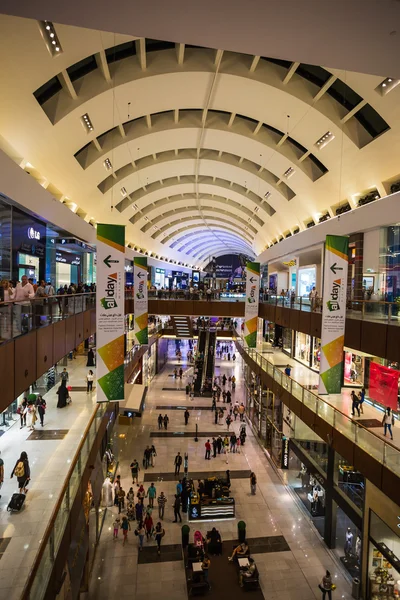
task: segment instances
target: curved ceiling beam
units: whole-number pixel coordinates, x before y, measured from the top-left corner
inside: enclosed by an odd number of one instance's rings
[[[295,197],[295,193],[285,182],[284,172],[277,174],[262,168],[262,166],[251,161],[243,160],[238,156],[227,153],[222,153],[212,150],[200,150],[201,167],[210,162],[213,166],[224,165],[237,169],[241,177],[245,178],[251,176],[257,180],[260,179],[259,188],[261,181],[268,185],[268,189],[272,188],[281,196],[286,200],[290,200]],[[152,156],[148,163],[140,168],[129,162],[99,183],[97,187],[104,194],[111,191],[116,186],[121,187],[129,176],[136,174],[139,181],[146,181],[147,177],[143,175],[147,170],[153,171],[155,167],[162,164],[166,168],[182,164],[186,162],[190,163],[196,160],[196,150],[189,149],[183,151],[177,155],[172,151],[167,151],[158,155],[156,161]]]
[[[152,212],[160,209],[164,206],[169,206],[178,203],[192,204],[196,203],[195,195],[190,193],[186,193],[178,195],[170,196],[144,206],[129,220],[133,223],[136,223],[147,216]],[[206,200],[222,204],[228,208],[242,212],[247,218],[251,218],[261,227],[266,223],[254,213],[258,212],[258,207],[253,211],[239,203],[223,196],[207,194],[199,194],[198,200],[202,201]],[[181,208],[177,207],[174,211],[178,212]]]
[[[211,222],[211,226],[215,220],[216,224],[223,223],[235,228],[237,230],[233,229],[233,233],[236,233],[239,238],[241,234],[250,242],[254,242],[254,236],[249,231],[244,228],[233,223],[227,219],[221,217],[217,217],[205,215],[206,223]],[[183,224],[191,221],[195,221],[202,220],[202,216],[190,216],[184,218],[169,222],[162,227],[156,230],[151,236],[154,239],[156,239],[173,227],[174,227],[182,223]],[[169,239],[175,235],[175,233],[172,233],[165,237],[161,241],[164,245]],[[206,229],[204,222],[202,226]]]
[[[147,140],[150,136],[155,141],[159,138],[160,147],[155,143],[150,144],[156,154],[165,151],[165,134],[169,134],[176,144],[170,150],[191,148],[190,143],[182,141],[186,132],[188,140],[197,138],[202,129],[202,109],[179,110],[179,117],[177,121],[175,111],[151,114],[151,127],[149,131],[147,118],[143,116],[121,130],[118,126],[97,136],[90,144],[86,144],[75,153],[75,158],[84,170],[88,169],[98,161],[102,161],[111,153],[127,144],[138,151],[134,158],[137,166],[149,156],[140,153],[142,147],[148,147]],[[265,164],[266,157],[276,153],[293,163],[314,181],[324,174],[325,165],[321,164],[321,171],[319,175],[312,160],[312,150],[305,147],[296,139],[266,123],[261,124],[247,115],[235,114],[232,122],[232,115],[224,111],[208,110],[205,128],[210,132],[203,148],[226,151],[230,146],[228,141],[224,148],[213,143],[216,135],[231,139],[238,138],[239,143],[234,144],[242,147],[240,155],[251,160],[246,149],[250,141],[256,148],[257,160]],[[262,158],[262,152],[267,156]]]
[[[178,250],[181,251],[186,251],[186,253],[190,253],[190,251],[195,249],[201,244],[210,243],[215,241],[215,237],[210,234],[206,235],[200,232],[196,232],[196,237],[188,240],[189,235],[184,236],[173,242],[169,247],[174,248],[182,244]],[[237,238],[228,234],[223,235],[225,236],[218,236],[222,241],[226,241],[227,244],[233,241],[237,242]]]
[[[240,245],[234,245],[214,243],[215,244],[204,244],[197,248],[195,253],[190,256],[197,257],[205,250],[207,254],[211,254],[218,248],[224,248],[228,252],[232,248],[234,248],[236,252],[240,251],[244,253],[248,254],[252,256],[256,256],[255,255],[254,251],[246,246]]]
[[[190,231],[194,229],[202,228],[204,232],[206,229],[204,223],[195,223],[178,229],[173,232],[165,237],[164,239],[160,240],[162,244],[166,244],[170,240],[177,235],[186,231]],[[232,229],[226,225],[219,222],[214,223],[210,223],[211,228],[212,226],[212,231],[218,233],[218,228],[223,231],[227,231],[237,236],[239,242],[243,242],[243,238],[238,234],[237,230]],[[245,241],[251,245],[251,238],[246,238]],[[231,225],[230,221],[227,225]]]
[[[172,217],[188,212],[200,212],[197,206],[188,206],[190,207],[180,208],[178,212],[174,210],[158,215],[153,220],[146,223],[141,229],[142,232],[146,232],[155,226],[159,227],[161,222]],[[208,212],[220,214],[224,215],[240,223],[245,227],[257,234],[259,230],[251,224],[249,220],[246,220],[228,211],[215,207],[202,205],[201,211],[205,213]],[[160,229],[163,229],[162,225]],[[199,218],[201,218],[200,214]]]

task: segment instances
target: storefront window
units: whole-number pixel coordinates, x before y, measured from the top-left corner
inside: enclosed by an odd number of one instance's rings
[[[359,386],[364,386],[365,361],[365,357],[359,355],[355,353],[350,350],[345,350],[344,371],[344,385]]]
[[[290,357],[292,353],[292,345],[293,329],[283,328],[283,351],[289,355]]]
[[[271,322],[267,321],[264,321],[264,337],[265,341],[269,343],[273,343],[274,342],[275,334],[275,324]]]
[[[370,539],[368,559],[368,596],[369,600],[380,600],[399,597],[400,593],[400,539],[372,510],[370,513]]]
[[[355,470],[353,466],[348,463],[347,461],[337,454],[337,484],[341,491],[345,493],[354,504],[361,510],[363,510],[365,491],[365,478],[361,473]]]
[[[361,552],[362,544],[360,531],[340,507],[334,502],[336,509],[336,542],[334,552],[349,573],[353,577],[359,577],[361,565]]]
[[[298,268],[298,296],[305,298],[308,298],[311,291],[313,287],[316,287],[316,266],[309,266],[311,267]]]
[[[295,354],[295,358],[304,364],[308,366],[310,365],[311,347],[311,336],[300,332],[296,332]]]

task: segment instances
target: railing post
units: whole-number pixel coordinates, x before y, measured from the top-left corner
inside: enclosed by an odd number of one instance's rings
[[[389,303],[388,308],[388,322],[390,322],[392,317],[392,303]]]
[[[54,530],[54,526],[53,528],[50,535],[49,542],[49,550],[50,558],[51,562],[54,562],[55,558],[55,549]]]

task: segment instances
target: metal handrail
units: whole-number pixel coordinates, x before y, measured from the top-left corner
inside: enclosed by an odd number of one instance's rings
[[[332,410],[334,416],[333,423],[326,421],[335,428],[335,415],[339,414],[355,428],[354,442],[357,442],[357,429],[365,431],[370,436],[382,445],[382,457],[381,462],[387,466],[387,455],[386,448],[388,447],[395,451],[400,459],[400,452],[399,448],[389,441],[383,439],[378,435],[357,421],[352,418],[335,406],[305,387],[283,372],[277,367],[254,349],[246,347],[241,339],[235,336],[235,343],[240,353],[246,353],[268,374],[268,365],[270,366],[271,376],[274,381],[278,381],[282,387],[288,390],[290,394],[307,406],[304,400],[305,393],[314,398],[315,404],[315,408],[314,412],[321,418],[325,420],[323,415],[318,410],[318,403],[321,402]],[[302,390],[300,399],[293,392],[294,384]],[[288,382],[288,385],[284,385],[283,381]],[[254,360],[252,355],[256,355]],[[279,377],[274,376],[279,373]],[[400,475],[400,465],[398,470]],[[267,367],[264,369],[264,363]],[[347,437],[345,433],[342,434]]]
[[[63,294],[47,296],[39,297],[27,298],[20,300],[14,300],[0,301],[0,306],[6,306],[11,304],[22,305],[20,304],[36,303],[50,300],[55,299],[62,299],[78,297],[87,296],[94,297],[96,292],[82,292],[84,293]]]
[[[107,403],[102,404],[97,404],[89,421],[86,427],[69,469],[59,496],[52,512],[50,520],[47,526],[33,564],[24,587],[22,595],[22,600],[29,600],[29,595],[45,551],[50,540],[53,531],[57,516],[61,510],[65,495],[67,491],[75,469],[78,464],[83,447],[87,441],[88,435],[93,424],[97,417],[105,415],[104,414]],[[74,499],[70,498],[70,505],[72,505]],[[100,416],[100,409],[103,411]],[[81,469],[85,470],[82,464]]]

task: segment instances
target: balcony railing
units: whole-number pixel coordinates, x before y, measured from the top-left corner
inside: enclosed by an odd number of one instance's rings
[[[343,435],[359,446],[367,453],[388,468],[399,477],[400,475],[400,450],[393,444],[384,440],[341,411],[326,400],[285,374],[280,368],[275,366],[256,350],[244,346],[242,340],[238,338],[235,343],[241,347],[242,352],[246,353],[275,381],[309,409]]]
[[[53,296],[45,298],[36,298],[20,301],[0,302],[0,344],[19,336],[28,333],[33,330],[38,329],[80,313],[95,307],[95,293],[90,293]]]

